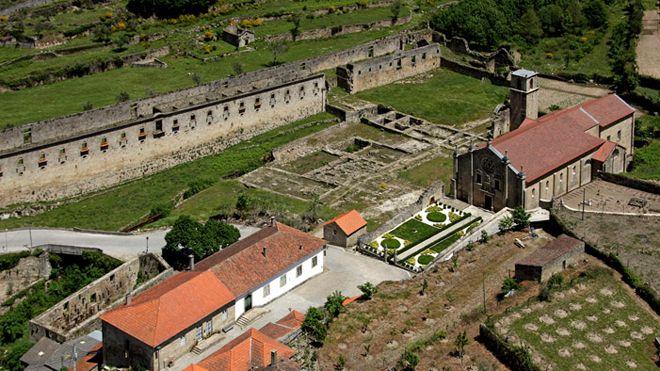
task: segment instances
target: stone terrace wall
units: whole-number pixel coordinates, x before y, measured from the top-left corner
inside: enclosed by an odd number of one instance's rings
[[[438,44],[432,44],[417,48],[378,57],[355,63],[349,64],[344,67],[337,67],[337,85],[352,93],[384,85],[440,67],[441,61],[440,48]]]
[[[173,274],[172,268],[158,255],[150,253],[145,254],[125,263],[66,298],[29,322],[31,341],[37,341],[44,336],[61,343],[85,334],[100,327],[100,315],[124,302],[126,296],[138,293],[152,286]]]

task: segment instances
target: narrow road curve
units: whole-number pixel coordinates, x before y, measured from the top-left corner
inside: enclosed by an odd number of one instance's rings
[[[81,231],[62,229],[31,228],[33,229],[20,229],[4,231],[0,231],[0,253],[21,251],[29,248],[47,244],[55,244],[99,248],[106,254],[124,260],[129,259],[147,250],[147,243],[149,252],[161,253],[161,249],[165,246],[165,235],[170,229],[155,230],[137,234],[123,234]],[[259,228],[241,225],[235,225],[239,230],[242,238],[256,232]]]

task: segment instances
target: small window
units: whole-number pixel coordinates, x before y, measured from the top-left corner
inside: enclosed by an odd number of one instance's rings
[[[109,279],[110,279],[110,282],[113,282],[115,278],[115,276],[116,275],[112,274]]]
[[[495,179],[494,182],[494,187],[496,190],[500,190],[500,181],[499,179]]]
[[[3,175],[2,167],[0,164],[0,179]]]
[[[546,181],[545,186],[546,191],[549,190],[549,181]]]
[[[100,150],[104,152],[108,150],[109,146],[108,141],[106,137],[103,137],[101,140],[100,146]]]
[[[221,318],[224,322],[225,321],[228,319],[228,314],[227,310],[223,310],[221,313]]]
[[[563,182],[563,173],[560,173],[559,179],[560,183]]]
[[[290,101],[290,90],[287,89],[285,92],[285,96],[284,97],[285,103],[287,103],[287,105]]]
[[[96,293],[92,293],[90,297],[90,301],[91,303],[95,303],[97,299],[97,297]]]
[[[304,86],[300,86],[299,93],[299,98],[302,100],[304,98],[305,94],[305,88]]]
[[[607,141],[611,141],[611,137],[609,134],[607,137]]]
[[[211,110],[210,109],[207,113],[207,124],[212,124],[213,118],[213,111]]]
[[[622,138],[621,130],[618,130],[617,133],[617,138],[619,142]]]
[[[423,53],[422,55],[422,59],[425,60],[426,58],[426,53]]]
[[[172,132],[177,134],[180,129],[179,123],[177,118],[173,120],[172,128]]]
[[[201,326],[196,329],[196,339],[199,341],[201,341],[203,338],[202,328]]]
[[[398,70],[402,69],[402,61],[403,60],[399,59],[395,62],[397,63],[396,68]]]
[[[536,195],[536,193],[535,189],[532,189],[531,194],[532,199],[534,199]]]
[[[190,116],[190,122],[189,124],[191,129],[194,129],[196,125],[196,117],[194,114]]]
[[[62,164],[67,160],[66,152],[66,150],[65,148],[61,148],[59,151],[59,154],[58,159],[61,165]]]
[[[284,287],[287,283],[287,278],[286,274],[280,277],[280,287]]]
[[[40,168],[44,168],[47,166],[47,162],[46,155],[45,153],[41,153],[39,158],[38,165]]]
[[[24,144],[28,144],[32,142],[32,128],[30,127],[23,129],[23,142]]]
[[[138,139],[141,143],[142,142],[146,139],[146,131],[144,127],[143,127],[139,129],[139,132]]]
[[[270,105],[272,109],[275,106],[276,102],[276,98],[274,93],[273,92],[270,96]]]
[[[270,294],[270,284],[266,284],[263,289],[263,296],[264,298],[269,296]]]
[[[83,142],[81,145],[80,151],[80,155],[83,156],[87,156],[89,153],[89,148],[88,150],[87,142]]]
[[[299,277],[301,276],[303,272],[303,268],[302,265],[299,265],[296,269],[296,276]]]
[[[476,173],[476,182],[477,184],[481,184],[482,182],[482,178],[480,173]]]
[[[318,264],[318,257],[314,256],[312,259],[312,267],[316,267]]]
[[[239,113],[242,117],[246,111],[245,105],[244,102],[239,102]]]
[[[163,128],[163,124],[162,120],[157,120],[155,123],[155,131],[159,131],[162,132]]]
[[[257,97],[255,100],[254,107],[255,111],[259,111],[261,107],[261,99]]]

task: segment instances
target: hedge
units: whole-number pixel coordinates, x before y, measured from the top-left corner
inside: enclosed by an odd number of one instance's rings
[[[435,211],[434,211],[427,213],[426,217],[429,221],[434,222],[440,223],[445,221],[447,217],[444,213]]]
[[[400,241],[397,240],[392,238],[388,238],[383,240],[382,240],[381,244],[384,248],[389,249],[396,249],[400,247],[401,245]]]
[[[527,349],[521,346],[511,344],[505,341],[487,324],[480,325],[479,337],[479,341],[483,343],[497,358],[514,371],[541,371],[540,367],[534,364],[531,355]]]

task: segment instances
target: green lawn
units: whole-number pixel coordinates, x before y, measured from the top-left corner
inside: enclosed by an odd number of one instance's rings
[[[660,139],[654,139],[651,143],[641,148],[637,149],[634,155],[633,166],[632,171],[628,173],[628,175],[636,178],[660,181]]]
[[[370,101],[387,105],[399,111],[423,118],[438,124],[454,125],[486,117],[490,114],[496,105],[503,102],[508,93],[508,89],[464,75],[440,68],[428,74],[408,79],[403,83],[395,83],[356,93],[357,97]]]
[[[229,56],[217,62],[202,62],[192,58],[172,56],[163,58],[168,64],[168,68],[162,69],[136,68],[122,68],[27,89],[0,93],[0,129],[34,121],[80,112],[87,101],[95,107],[101,107],[115,103],[118,95],[122,92],[127,92],[132,99],[142,98],[153,92],[160,93],[193,86],[192,74],[198,74],[204,82],[225,78],[234,73],[232,65],[241,62],[245,71],[257,70],[265,67],[272,59],[272,55],[263,43],[256,43],[256,51]],[[279,60],[292,61],[345,49],[394,33],[402,28],[391,28],[346,35],[329,39],[304,41],[289,43],[289,49]],[[27,105],[32,109],[26,110]],[[40,102],[39,106],[33,103]]]
[[[172,202],[176,196],[186,189],[191,181],[202,178],[208,178],[215,182],[221,179],[238,175],[255,169],[263,164],[265,159],[272,149],[325,128],[332,124],[317,122],[333,117],[325,112],[287,125],[238,144],[218,154],[180,165],[153,175],[115,187],[103,192],[79,199],[38,215],[17,219],[0,220],[0,229],[13,228],[30,225],[56,227],[74,227],[104,230],[118,230],[138,220],[156,206]]]
[[[389,233],[395,236],[403,239],[407,241],[406,248],[411,247],[427,239],[440,232],[441,230],[415,219],[410,219],[390,232]]]
[[[337,159],[338,156],[328,153],[324,151],[317,151],[280,166],[283,169],[295,173],[299,174],[303,174],[326,165],[331,162]]]
[[[449,191],[451,184],[451,180],[453,176],[453,161],[451,157],[440,156],[416,165],[415,167],[412,167],[399,173],[399,177],[417,186],[426,188],[436,181],[442,181],[445,186],[446,191]]]
[[[509,335],[513,334],[531,346],[532,352],[541,356],[556,369],[566,370],[575,369],[581,364],[589,369],[629,369],[634,368],[646,370],[656,369],[653,359],[655,352],[654,337],[660,327],[660,323],[655,315],[638,303],[638,298],[631,297],[630,290],[624,287],[619,279],[608,269],[601,268],[590,271],[591,278],[580,279],[580,285],[575,285],[573,291],[566,289],[562,291],[563,297],[556,294],[550,302],[527,306],[527,310],[516,309],[512,311],[519,318],[510,315]]]

